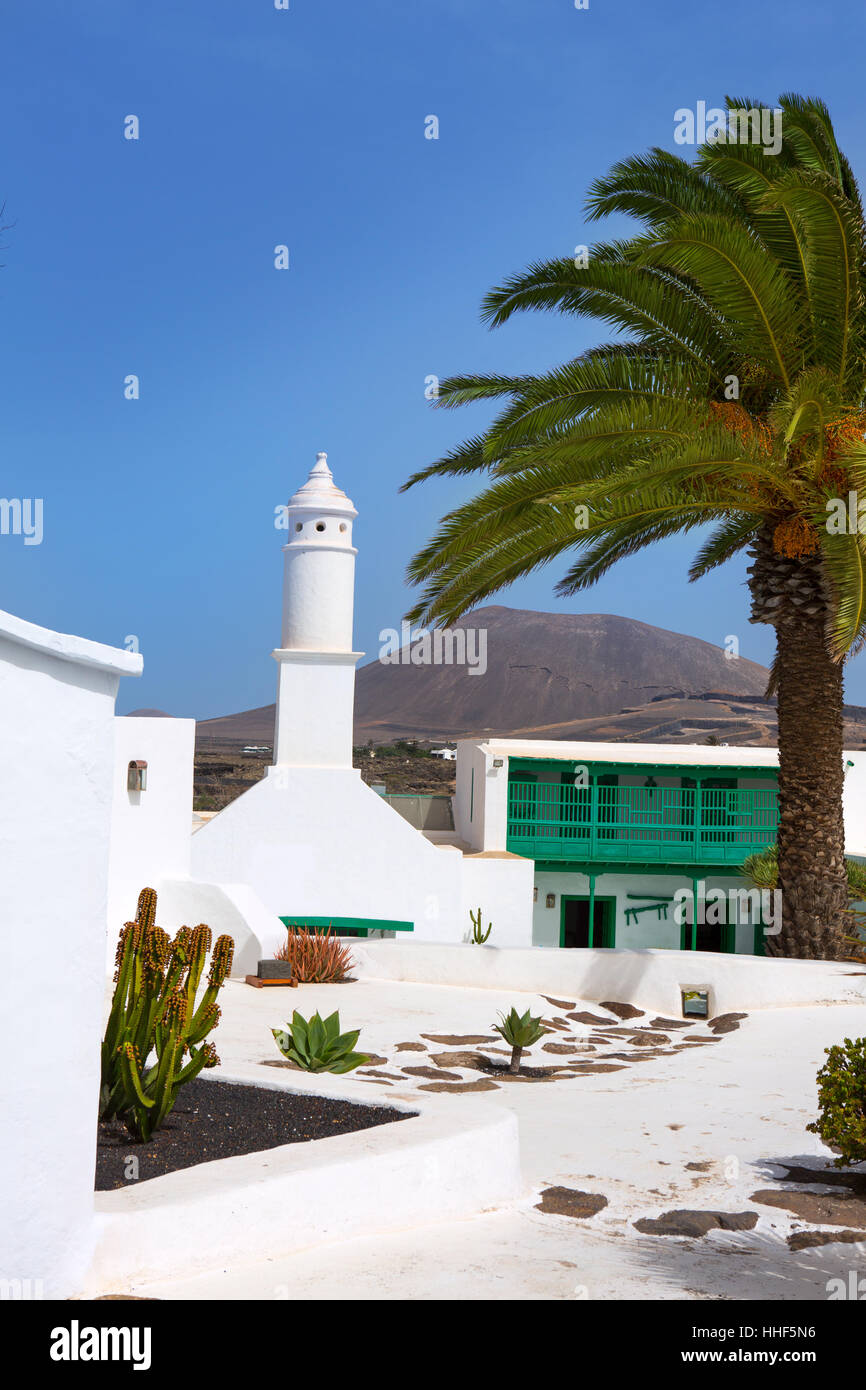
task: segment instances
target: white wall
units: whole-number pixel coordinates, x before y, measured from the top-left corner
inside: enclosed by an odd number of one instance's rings
[[[476,742],[460,741],[457,746],[456,771],[456,793],[453,799],[453,809],[455,828],[461,841],[475,849],[484,849],[484,812],[486,784],[485,779],[485,757],[481,748]]]
[[[866,856],[866,752],[847,752],[843,754],[845,761],[845,774],[843,792],[843,802],[846,845],[846,853],[859,857]]]
[[[669,903],[666,919],[653,912],[646,912],[626,924],[626,908],[642,906],[641,902],[629,898],[627,894],[639,894],[648,900],[672,900],[676,890],[693,888],[690,875],[620,874],[603,874],[596,877],[595,898],[616,898],[616,949],[639,949],[654,948],[679,950],[681,941],[681,928],[675,917],[675,903]],[[561,896],[589,896],[589,875],[562,871],[558,872],[540,872],[534,876],[538,892],[533,908],[532,944],[545,947],[560,946]],[[753,955],[754,927],[751,921],[743,920],[736,925],[735,942],[737,953]],[[718,887],[726,890],[750,887],[743,878],[705,876],[702,880],[706,892]],[[553,892],[556,900],[553,908],[546,908],[546,895]]]
[[[139,674],[142,657],[36,627],[0,613],[0,745],[3,749],[0,782],[0,926],[3,943],[2,997],[0,1001],[0,1054],[3,1060],[3,1135],[0,1147],[0,1278],[42,1280],[45,1296],[62,1298],[76,1291],[90,1256],[104,983],[105,931],[114,752],[114,702],[120,674]]]
[[[465,939],[473,931],[469,913],[481,908],[483,930],[492,922],[494,926],[489,939],[491,944],[506,947],[527,947],[532,945],[532,924],[531,911],[534,862],[517,856],[492,857],[469,855],[462,859],[463,936],[454,939]]]
[[[146,886],[156,887],[156,879],[189,876],[194,762],[195,721],[190,719],[119,717],[114,720],[113,798],[108,909],[108,954],[113,963],[117,936],[123,924],[134,917],[139,891]],[[148,761],[146,790],[137,793],[127,790],[127,764],[136,758]]]
[[[264,958],[272,958],[277,947],[286,941],[286,928],[275,913],[268,911],[251,888],[245,884],[202,883],[189,879],[177,880],[157,878],[151,883],[157,893],[157,922],[172,936],[183,925],[194,926],[203,921],[210,927],[214,941],[222,934],[228,934],[235,943],[231,975],[237,977],[256,973],[258,961]]]
[[[425,944],[400,939],[393,941],[357,941],[353,946],[357,977],[539,993],[569,1000],[629,1002],[673,1019],[681,1017],[681,990],[702,987],[709,991],[710,1015],[764,1008],[843,1004],[856,1005],[849,1027],[860,1028],[866,996],[866,980],[847,963],[743,957],[739,955],[661,950],[584,950],[551,951],[504,949],[488,946]]]
[[[267,777],[241,795],[192,837],[192,872],[195,879],[249,884],[271,914],[412,920],[416,937],[428,940],[461,940],[464,932],[461,880],[463,857],[453,846],[434,846],[361,781],[360,773],[347,769],[273,767]]]

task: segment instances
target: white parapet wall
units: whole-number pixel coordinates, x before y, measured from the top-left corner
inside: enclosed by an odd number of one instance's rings
[[[93,1194],[100,1065],[107,885],[112,799],[114,702],[121,675],[141,673],[141,656],[42,628],[0,612],[0,727],[4,744],[0,782],[0,924],[3,948],[0,1046],[3,1074],[3,1135],[0,1150],[0,1279],[36,1282],[46,1298],[62,1298],[74,1291],[88,1262],[93,1234]]]
[[[436,1107],[393,1102],[391,1108],[414,1112],[415,1118],[308,1143],[300,1143],[207,1163],[114,1191],[97,1194],[98,1244],[82,1293],[91,1296],[248,1263],[260,1263],[309,1247],[466,1217],[511,1203],[523,1194],[516,1116],[495,1103],[475,1108],[470,1119],[459,1099],[439,1097]],[[249,1078],[220,1075],[219,1080],[248,1084]],[[274,1081],[267,1088],[291,1091],[292,1087]]]
[[[277,916],[267,910],[250,887],[244,884],[203,883],[188,879],[179,880],[159,879],[152,883],[157,893],[157,923],[172,936],[183,925],[195,926],[202,921],[210,927],[214,941],[222,934],[230,935],[235,944],[231,975],[235,978],[256,973],[258,961],[263,958],[272,958],[276,949],[286,941],[286,928]]]
[[[671,950],[593,950],[503,949],[488,945],[443,945],[396,941],[359,941],[353,945],[356,977],[535,993],[591,1002],[617,1001],[676,1018],[682,1017],[682,990],[707,990],[710,1016],[775,1007],[847,1003],[866,1005],[866,968],[850,963],[801,961]]]
[[[155,886],[155,879],[189,877],[195,728],[195,720],[152,717],[118,717],[114,722],[114,759],[112,817],[108,904],[108,953],[113,963],[116,938],[123,924],[135,915],[138,894],[144,886]],[[146,762],[146,789],[141,791],[127,788],[129,762]]]

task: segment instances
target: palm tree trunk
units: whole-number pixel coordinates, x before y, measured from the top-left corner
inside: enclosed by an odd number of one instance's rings
[[[771,621],[776,628],[777,646],[774,677],[778,698],[779,796],[779,888],[781,892],[781,932],[765,937],[767,955],[806,958],[840,959],[848,953],[844,938],[849,922],[842,805],[843,777],[843,664],[830,658],[826,640],[827,601],[824,581],[816,559],[796,560],[774,554],[769,533],[764,531],[753,551],[755,563],[750,571],[754,621]]]
[[[781,892],[782,932],[765,938],[767,954],[813,958],[838,959],[848,953],[844,941],[848,900],[842,807],[843,773],[843,666],[829,657],[824,636],[824,614],[800,616],[777,627],[779,782],[779,885]]]
[[[512,1055],[509,1067],[510,1074],[518,1074],[523,1047],[514,1046],[512,1050]]]

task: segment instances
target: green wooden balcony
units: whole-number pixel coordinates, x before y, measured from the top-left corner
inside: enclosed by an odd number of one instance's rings
[[[778,821],[777,788],[741,789],[700,786],[678,787],[641,787],[606,785],[575,786],[514,781],[509,784],[507,847],[510,852],[540,860],[589,860],[713,864],[738,864],[750,854],[764,849],[776,842]]]

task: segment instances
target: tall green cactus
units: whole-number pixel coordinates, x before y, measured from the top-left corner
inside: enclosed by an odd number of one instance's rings
[[[154,889],[146,888],[140,893],[135,921],[126,923],[120,933],[116,955],[115,988],[101,1053],[100,1119],[121,1118],[136,1137],[145,1141],[162,1124],[175,1103],[180,1086],[193,1079],[204,1068],[220,1063],[213,1043],[203,1041],[221,1019],[216,999],[231,967],[234,943],[228,935],[217,938],[211,958],[207,985],[197,1006],[196,998],[212,937],[209,926],[181,927],[173,940],[155,922],[157,899]]]
[[[489,924],[485,933],[482,929],[482,914],[481,907],[479,907],[476,915],[471,909],[469,913],[472,924],[472,931],[471,940],[473,944],[485,944],[490,936],[492,929],[492,921]]]

